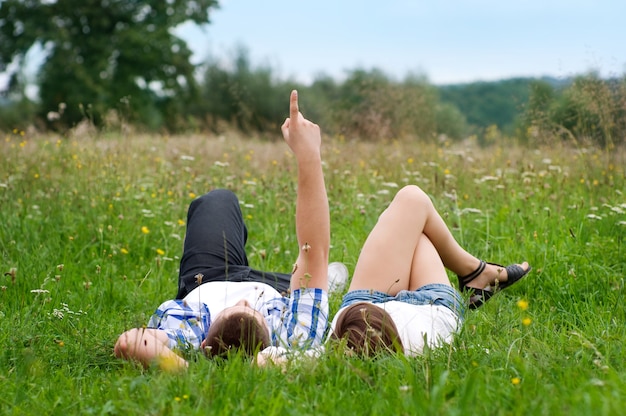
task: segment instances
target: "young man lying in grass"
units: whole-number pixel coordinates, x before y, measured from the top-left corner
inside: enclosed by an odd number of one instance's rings
[[[164,302],[157,310],[146,328],[135,328],[122,333],[116,343],[113,351],[117,357],[137,361],[146,366],[156,363],[167,369],[181,369],[189,366],[184,354],[185,350],[201,349],[209,356],[224,356],[237,349],[249,355],[272,346],[301,349],[313,348],[321,344],[328,322],[328,264],[330,237],[329,209],[321,161],[321,133],[317,125],[305,119],[299,111],[297,91],[292,91],[290,99],[290,112],[281,129],[285,141],[295,155],[298,168],[296,205],[296,230],[299,252],[292,274],[267,273],[249,268],[244,246],[247,239],[247,231],[236,196],[228,190],[214,190],[192,202],[189,209],[186,235],[179,276],[179,290],[176,299]]]

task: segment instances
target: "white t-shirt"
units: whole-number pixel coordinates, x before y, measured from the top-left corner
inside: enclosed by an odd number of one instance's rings
[[[195,302],[204,303],[209,309],[211,317],[215,317],[226,308],[233,306],[242,299],[248,301],[252,308],[267,316],[267,305],[269,301],[278,298],[282,298],[281,294],[274,288],[266,284],[258,282],[237,282],[220,281],[216,282],[208,282],[197,287],[186,295],[184,300],[188,302]]]
[[[382,303],[372,303],[376,306],[386,311],[392,318],[398,330],[403,347],[405,356],[421,355],[426,344],[431,348],[435,348],[451,342],[459,324],[458,315],[445,306],[435,305],[415,305],[399,301],[391,301]],[[337,319],[345,308],[341,308],[336,314],[331,324],[331,331],[334,331]]]

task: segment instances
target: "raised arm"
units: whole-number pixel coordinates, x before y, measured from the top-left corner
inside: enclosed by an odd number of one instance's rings
[[[296,157],[298,168],[297,195],[296,204],[296,230],[299,247],[299,253],[291,280],[291,289],[294,290],[302,287],[328,289],[328,280],[327,276],[330,239],[330,219],[328,202],[322,168],[321,153],[321,135],[319,126],[305,119],[299,111],[297,91],[292,91],[290,98],[290,114],[281,127],[283,137]]]

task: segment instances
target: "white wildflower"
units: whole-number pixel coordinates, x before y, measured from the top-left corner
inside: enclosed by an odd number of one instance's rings
[[[482,214],[482,212],[480,209],[472,208],[465,208],[460,211],[461,216],[462,215],[468,213],[478,214]]]

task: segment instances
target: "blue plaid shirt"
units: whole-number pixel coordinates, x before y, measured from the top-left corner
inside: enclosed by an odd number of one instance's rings
[[[164,330],[168,334],[170,348],[185,351],[193,349],[199,349],[208,331],[211,321],[210,313],[208,308],[204,303],[194,302],[188,302],[184,300],[169,300],[162,303],[153,314],[148,323],[147,327]]]
[[[307,349],[321,345],[327,328],[329,308],[328,303],[328,293],[321,289],[306,288],[294,290],[289,298],[281,297],[274,298],[259,305],[254,305],[255,309],[262,313],[269,327],[273,345],[288,348]],[[202,342],[205,338],[211,322],[210,312],[206,304],[199,302],[191,302],[183,300],[168,300],[159,306],[148,323],[148,327],[164,330],[168,335],[170,348],[185,351],[192,349],[199,349]]]

